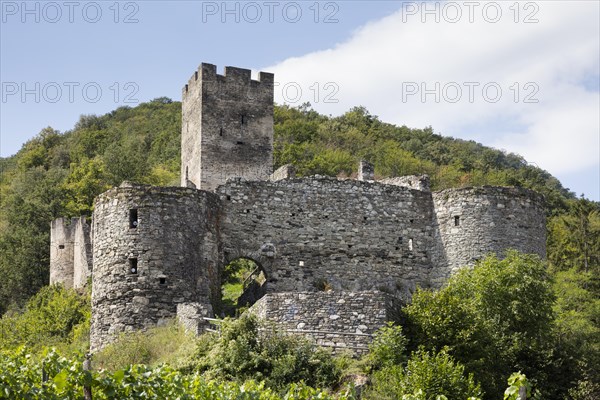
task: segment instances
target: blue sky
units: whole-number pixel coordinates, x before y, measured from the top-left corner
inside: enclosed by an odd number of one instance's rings
[[[13,155],[22,144],[48,125],[61,131],[71,129],[81,114],[103,114],[123,105],[133,106],[163,95],[179,101],[182,87],[201,61],[216,64],[220,71],[226,65],[276,72],[276,101],[297,104],[309,100],[319,112],[337,115],[356,105],[363,105],[384,121],[416,127],[432,126],[437,133],[473,140],[519,154],[558,177],[566,188],[600,201],[600,94],[598,89],[600,61],[599,2],[588,1],[484,2],[314,1],[299,2],[125,1],[24,2],[2,0],[0,80],[2,84],[0,127],[0,155]]]

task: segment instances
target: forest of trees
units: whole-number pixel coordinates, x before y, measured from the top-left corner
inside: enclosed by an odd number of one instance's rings
[[[434,367],[449,373],[448,387],[468,397],[500,398],[510,375],[521,370],[546,398],[591,400],[600,394],[600,246],[600,204],[574,195],[549,173],[526,162],[522,157],[496,150],[471,141],[442,137],[430,128],[414,129],[387,124],[359,106],[338,117],[321,116],[307,104],[300,107],[275,106],[274,168],[290,163],[295,165],[299,175],[353,176],[361,158],[374,163],[376,177],[428,173],[434,190],[461,186],[499,185],[528,187],[544,194],[548,208],[547,262],[515,253],[505,261],[490,259],[483,261],[481,267],[458,276],[440,291],[418,291],[412,304],[404,310],[400,325],[383,331],[381,344],[369,359],[356,367],[373,378],[372,398],[394,398],[390,393],[406,387],[407,399],[436,399],[414,389],[428,386],[426,379],[417,384],[409,379]],[[37,345],[30,332],[38,331],[36,338],[47,337],[46,343],[62,345],[67,353],[75,350],[64,343],[79,343],[85,332],[89,302],[62,293],[33,298],[49,281],[49,223],[59,216],[92,215],[94,197],[125,180],[156,185],[179,185],[180,155],[181,104],[164,97],[133,107],[121,107],[103,116],[83,115],[72,130],[62,133],[48,127],[26,143],[16,155],[0,159],[0,306],[1,350],[17,351],[19,344]],[[213,371],[224,371],[227,366],[210,364],[209,352],[223,352],[225,359],[244,349],[231,349],[223,342],[219,348],[198,344],[193,372],[212,371],[216,378],[232,378]],[[318,355],[306,355],[306,361],[330,366],[316,386],[333,387],[345,369]],[[67,312],[63,325],[51,328],[36,325],[48,318],[45,308],[49,305]],[[272,385],[273,390],[290,390],[288,379]],[[244,377],[259,381],[262,377],[250,372]],[[277,352],[297,345],[286,343]],[[494,283],[499,280],[505,282],[503,288]],[[14,358],[1,361],[13,365]],[[399,355],[390,361],[390,352]]]

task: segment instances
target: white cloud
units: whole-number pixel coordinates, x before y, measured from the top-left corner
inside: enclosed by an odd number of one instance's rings
[[[486,22],[482,10],[485,3],[480,2],[473,15],[475,22],[469,23],[468,8],[465,2],[449,2],[461,9],[463,15],[458,23],[449,23],[442,13],[438,24],[430,14],[424,24],[421,20],[422,14],[408,15],[406,6],[394,14],[360,28],[351,38],[333,48],[286,60],[276,65],[263,69],[274,72],[280,85],[276,90],[276,102],[284,103],[283,89],[285,83],[296,82],[304,94],[294,105],[309,100],[319,112],[337,115],[356,105],[363,105],[385,121],[415,127],[433,126],[436,131],[446,135],[471,139],[521,154],[531,161],[555,174],[567,173],[600,164],[598,143],[600,114],[599,93],[586,91],[583,82],[598,78],[600,63],[599,2],[548,1],[520,3],[519,23],[514,22],[513,2],[495,2],[502,7],[502,16],[497,23]],[[436,102],[433,94],[427,95],[424,102],[419,95],[406,96],[406,91],[413,83],[433,90],[439,81],[440,102]],[[331,87],[325,88],[326,82],[334,82],[340,91],[332,97],[339,103],[324,103],[324,96],[332,93]],[[494,87],[501,87],[502,93],[497,103],[487,100],[481,89],[489,83],[488,97],[495,97]],[[469,101],[469,88],[464,82],[476,82],[473,100]],[[455,104],[447,100],[456,97],[456,85],[462,90],[462,96]],[[532,13],[539,23],[523,23],[523,19]],[[538,103],[524,103],[527,94]],[[430,9],[436,4],[442,9],[444,2],[429,3]],[[408,7],[422,6],[419,1]],[[316,98],[315,83],[320,87]],[[486,16],[493,18],[493,8]],[[291,90],[287,99],[295,93]]]

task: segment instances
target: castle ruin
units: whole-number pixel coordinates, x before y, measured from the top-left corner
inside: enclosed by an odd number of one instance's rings
[[[181,187],[156,187],[125,183],[96,197],[91,230],[82,218],[68,225],[61,218],[51,224],[51,282],[61,282],[70,287],[81,287],[92,276],[92,310],[91,347],[94,352],[109,343],[118,333],[158,325],[176,316],[189,329],[199,333],[221,297],[221,272],[232,261],[244,257],[255,261],[267,280],[258,287],[251,287],[255,303],[250,312],[280,324],[284,329],[310,334],[319,344],[363,350],[374,331],[384,324],[395,301],[407,301],[416,287],[440,287],[459,267],[470,265],[490,252],[500,255],[508,248],[545,257],[545,214],[542,196],[525,188],[485,187],[450,189],[431,193],[427,176],[398,177],[375,181],[373,167],[367,163],[360,164],[358,180],[318,176],[295,178],[293,167],[286,165],[273,172],[273,74],[261,72],[258,80],[252,80],[250,70],[226,67],[224,75],[217,74],[215,65],[202,64],[183,88],[182,112]]]

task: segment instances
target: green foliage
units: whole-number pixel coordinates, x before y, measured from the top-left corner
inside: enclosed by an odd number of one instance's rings
[[[71,351],[84,350],[87,345],[90,319],[90,294],[82,295],[72,290],[65,289],[60,286],[55,285],[44,287],[28,301],[23,313],[15,312],[7,313],[0,320],[0,332],[2,339],[0,343],[0,349],[13,349],[25,344],[39,354],[44,347],[55,346],[65,346],[73,343],[80,348],[70,349]]]
[[[166,399],[195,400],[228,400],[232,399],[247,400],[307,400],[311,399],[334,400],[350,400],[354,398],[351,390],[334,397],[302,383],[290,385],[290,389],[281,396],[261,383],[249,381],[243,383],[210,381],[198,374],[186,375],[168,366],[160,366],[152,368],[142,365],[134,365],[112,372],[103,371],[97,372],[85,371],[80,361],[60,357],[56,352],[50,350],[39,363],[23,349],[19,349],[13,353],[0,352],[0,399],[21,400],[57,400],[83,398],[83,385],[91,387],[93,398],[101,400],[120,399],[162,400]]]
[[[447,346],[449,352],[472,373],[490,398],[497,398],[502,395],[504,383],[511,372],[517,369],[524,370],[542,388],[550,392],[562,389],[554,386],[555,378],[549,379],[548,373],[552,371],[554,343],[554,314],[552,310],[554,295],[544,264],[537,256],[525,255],[510,250],[502,261],[491,255],[476,265],[473,269],[463,269],[449,280],[448,284],[438,292],[419,290],[414,294],[412,302],[404,311],[412,347],[423,345],[429,352]]]
[[[280,390],[295,382],[304,382],[310,386],[321,387],[330,387],[338,381],[341,373],[330,354],[321,348],[316,348],[305,339],[294,335],[287,335],[267,326],[261,326],[255,317],[244,315],[237,320],[224,320],[221,325],[220,335],[212,335],[200,341],[196,353],[189,362],[190,367],[210,378],[242,382],[249,379],[265,382],[268,387]]]
[[[85,158],[78,164],[71,164],[70,172],[64,184],[66,199],[65,207],[68,214],[73,215],[91,215],[94,198],[100,193],[104,192],[110,188],[104,177],[104,162],[100,159],[89,159]]]
[[[226,265],[223,269],[221,280],[222,282],[222,293],[221,304],[216,308],[215,313],[219,315],[231,316],[235,316],[240,313],[243,308],[238,303],[238,298],[242,295],[244,288],[244,283],[258,267],[256,263],[250,259],[238,258]],[[264,274],[260,273],[255,279],[264,279]]]
[[[369,359],[373,367],[378,369],[395,365],[400,365],[406,361],[406,350],[407,340],[403,334],[401,326],[388,322],[387,325],[379,329],[375,334],[373,341],[369,347]]]
[[[526,398],[531,398],[532,391],[532,387],[528,380],[526,376],[520,372],[513,373],[508,379],[508,383],[509,387],[505,390],[504,395],[504,400],[519,400],[522,398],[520,395],[523,390]]]
[[[575,268],[580,271],[600,273],[600,204],[581,198],[581,199],[569,201],[569,209],[567,213],[552,217],[548,222],[548,259],[554,269],[559,270],[565,270],[571,268]]]
[[[476,400],[482,397],[479,385],[475,382],[472,374],[466,374],[464,366],[454,360],[445,349],[437,353],[430,353],[421,348],[412,354],[406,366],[398,365],[388,366],[380,371],[375,372],[373,376],[373,386],[368,392],[366,398],[379,400],[403,398],[409,400],[468,399]]]
[[[594,274],[578,272],[575,267],[565,271],[560,271],[555,274],[555,281],[554,288],[557,298],[554,308],[557,316],[557,329],[559,348],[569,361],[568,365],[570,374],[566,375],[573,380],[577,379],[577,385],[569,390],[570,396],[574,399],[591,399],[600,397],[600,377],[597,372],[600,368],[600,299],[594,286]]]

